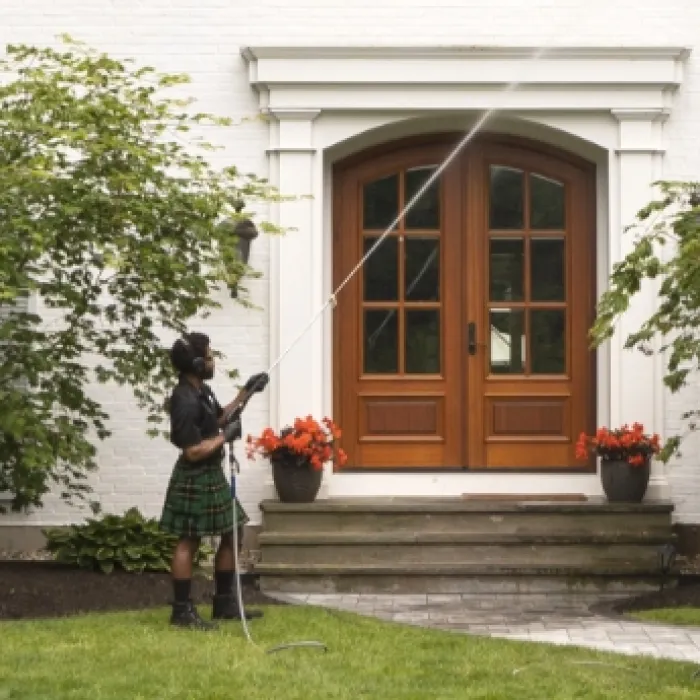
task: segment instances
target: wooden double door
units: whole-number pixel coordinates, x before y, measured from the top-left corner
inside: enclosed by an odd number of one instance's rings
[[[588,467],[575,459],[575,442],[579,433],[593,429],[596,371],[587,336],[593,317],[595,298],[595,217],[594,171],[588,164],[526,142],[484,137],[467,146],[397,225],[338,296],[334,319],[334,418],[342,427],[349,468],[567,470]],[[444,135],[430,139],[394,143],[339,164],[334,168],[333,285],[336,289],[453,149],[461,135]]]

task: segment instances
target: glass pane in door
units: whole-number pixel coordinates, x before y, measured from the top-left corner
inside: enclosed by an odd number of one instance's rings
[[[405,216],[405,229],[420,229],[436,230],[440,228],[440,177],[434,180],[416,200]],[[431,165],[408,169],[405,173],[404,207],[408,205],[424,186],[438,167]]]
[[[394,174],[365,184],[363,190],[363,228],[367,230],[380,229],[385,230],[399,214],[399,174]]]
[[[524,314],[522,310],[504,309],[492,309],[489,316],[490,320],[489,344],[490,350],[490,371],[495,374],[522,374],[525,370],[526,348],[525,339]]]
[[[398,372],[399,366],[399,352],[398,321],[396,309],[372,309],[364,311],[364,372],[370,374],[394,374]]]
[[[405,314],[406,338],[406,347],[405,370],[407,374],[438,374],[440,370],[440,353],[441,347],[440,311],[433,309],[425,310],[406,310]]]
[[[564,184],[541,175],[531,174],[530,179],[530,228],[537,230],[563,230],[565,226],[565,189]]]
[[[566,374],[566,309],[533,309],[530,313],[530,338],[531,374]]]
[[[530,242],[530,280],[531,292],[530,297],[532,301],[566,301],[565,242],[563,238],[533,238]]]
[[[362,273],[364,280],[364,287],[363,291],[364,301],[399,301],[398,238],[391,236],[386,236],[374,250],[363,266]],[[367,254],[377,242],[380,237],[364,237],[363,255]]]
[[[490,168],[490,210],[489,229],[494,230],[518,230],[524,228],[524,174],[522,170],[504,166],[495,165]]]
[[[491,238],[490,243],[489,265],[490,287],[490,301],[522,301],[524,293],[525,238]]]
[[[404,277],[405,295],[405,300],[413,302],[437,302],[440,298],[440,242],[438,237],[406,237],[404,244],[405,273]]]

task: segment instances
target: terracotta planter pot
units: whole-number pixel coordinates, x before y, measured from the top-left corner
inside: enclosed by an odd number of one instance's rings
[[[601,482],[608,501],[619,503],[638,503],[642,501],[646,492],[650,476],[650,459],[646,460],[643,466],[633,466],[623,460],[611,460],[601,459]]]
[[[276,458],[271,460],[273,480],[280,501],[291,503],[310,503],[314,501],[321,486],[323,471],[313,469],[309,463],[299,463],[295,460],[286,458]]]

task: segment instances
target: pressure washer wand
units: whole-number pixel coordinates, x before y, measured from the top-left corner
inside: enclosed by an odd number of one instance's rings
[[[240,473],[240,466],[234,452],[234,442],[242,437],[242,426],[241,419],[242,413],[255,391],[255,387],[247,393],[239,404],[226,419],[225,423],[228,424],[235,421],[239,421],[239,428],[238,435],[228,442],[228,457],[230,476],[230,489],[233,513],[233,551],[235,570],[236,593],[242,624],[247,640],[256,647],[248,628],[243,600],[239,558],[238,549],[239,549],[237,519],[236,475]],[[306,647],[320,648],[327,652],[327,647],[324,643],[317,641],[299,641],[280,644],[267,650],[266,654],[271,654],[286,649]]]

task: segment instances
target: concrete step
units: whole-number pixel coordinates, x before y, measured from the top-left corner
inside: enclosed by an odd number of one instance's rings
[[[622,570],[616,567],[580,567],[565,565],[546,567],[491,566],[468,564],[418,564],[402,565],[385,563],[380,565],[299,565],[275,563],[258,563],[255,568],[263,591],[291,593],[378,593],[489,594],[544,594],[549,593],[582,594],[634,594],[658,589],[663,581],[667,585],[675,585],[675,578],[666,579],[650,572],[644,567]]]
[[[323,533],[302,535],[291,533],[263,533],[259,540],[262,563],[309,565],[378,565],[388,562],[399,565],[417,563],[491,565],[506,564],[510,566],[557,566],[563,561],[572,566],[615,566],[621,570],[645,568],[651,572],[659,568],[659,549],[665,542],[666,538],[634,536],[506,535],[487,533]]]
[[[610,504],[603,500],[577,503],[525,502],[481,502],[455,498],[421,499],[327,499],[308,504],[292,504],[269,501],[261,502],[264,532],[306,533],[319,532],[385,533],[406,532],[437,533],[457,532],[472,533],[487,532],[518,535],[552,533],[576,535],[637,535],[667,537],[671,535],[673,506],[667,502],[635,504]]]
[[[253,570],[268,591],[311,593],[550,593],[630,594],[657,589],[662,581],[660,548],[674,541],[671,515],[674,507],[670,503],[610,504],[604,500],[579,502],[483,501],[460,498],[335,498],[307,504],[288,504],[275,501],[263,501],[263,531],[259,537],[260,560]]]

